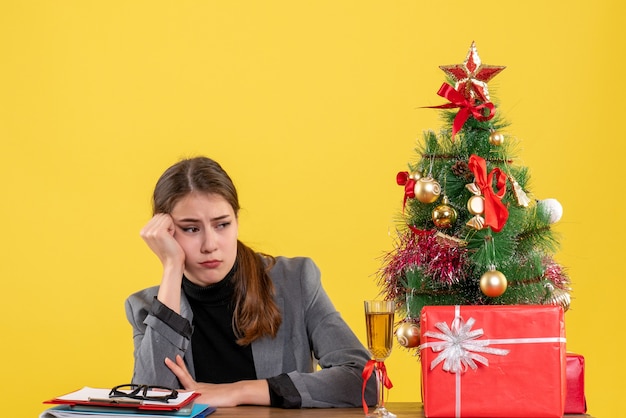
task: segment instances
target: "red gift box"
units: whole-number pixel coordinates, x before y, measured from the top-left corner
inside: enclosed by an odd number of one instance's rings
[[[567,353],[566,358],[566,375],[567,387],[565,406],[565,414],[582,414],[586,413],[587,408],[584,390],[584,357],[581,355],[573,353]]]
[[[559,418],[563,416],[566,391],[566,377],[565,373],[566,355],[563,310],[560,306],[545,305],[505,305],[501,306],[425,306],[421,313],[421,344],[422,386],[425,417],[510,418]]]

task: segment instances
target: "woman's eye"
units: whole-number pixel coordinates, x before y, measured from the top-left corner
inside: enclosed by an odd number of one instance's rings
[[[232,223],[229,222],[225,222],[223,223],[217,224],[215,228],[218,229],[223,229],[227,227]]]
[[[200,231],[198,230],[200,229],[194,226],[190,226],[192,227],[184,227],[181,229],[185,232],[189,232],[192,233]]]

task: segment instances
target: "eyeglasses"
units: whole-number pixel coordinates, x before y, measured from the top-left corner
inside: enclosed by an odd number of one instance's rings
[[[119,385],[112,388],[109,394],[109,398],[127,398],[151,401],[163,402],[167,402],[171,399],[176,399],[178,396],[178,392],[174,389],[160,386],[150,385],[126,384]],[[158,393],[165,390],[165,394],[155,394],[154,392]]]

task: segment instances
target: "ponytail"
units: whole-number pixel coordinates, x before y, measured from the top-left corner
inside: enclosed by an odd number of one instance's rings
[[[281,313],[274,299],[274,287],[268,272],[275,263],[274,257],[264,254],[260,255],[240,241],[237,241],[237,261],[238,265],[234,278],[235,283],[234,298],[235,303],[233,321],[233,327],[239,345],[246,345],[262,337],[267,336],[275,337],[282,322]]]

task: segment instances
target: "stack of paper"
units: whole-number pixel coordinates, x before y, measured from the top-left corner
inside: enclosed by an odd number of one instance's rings
[[[43,402],[49,404],[56,404],[58,405],[41,413],[39,418],[96,418],[100,417],[113,418],[163,418],[167,417],[190,418],[203,418],[214,412],[215,408],[205,404],[197,404],[192,401],[200,395],[195,392],[179,392],[177,398],[164,402],[123,398],[109,398],[110,389],[102,389],[85,387],[80,390]]]

